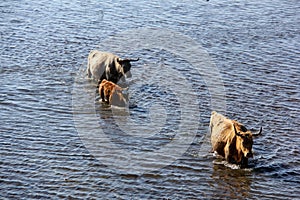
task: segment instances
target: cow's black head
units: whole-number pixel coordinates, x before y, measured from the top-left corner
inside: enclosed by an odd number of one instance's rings
[[[139,59],[139,58],[137,59],[118,59],[118,62],[121,66],[121,70],[122,76],[126,76],[127,78],[131,78],[132,76],[131,72],[130,71],[131,67],[131,63],[129,62],[134,61],[138,61]]]
[[[262,130],[262,127],[258,133],[254,134],[246,128],[246,127],[239,123],[235,123],[237,124],[233,124],[235,135],[239,137],[237,137],[237,142],[240,149],[243,153],[245,158],[248,158],[253,157],[252,149],[253,143],[253,136],[256,136],[261,134]]]

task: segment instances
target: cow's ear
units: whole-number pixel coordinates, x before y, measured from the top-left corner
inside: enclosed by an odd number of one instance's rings
[[[124,63],[125,61],[126,63],[126,59],[117,58],[117,62],[120,64]]]
[[[116,60],[119,64],[120,62],[121,64],[122,60],[121,58],[117,58]]]
[[[127,88],[122,88],[122,90],[127,91],[129,90],[129,87],[125,87]]]
[[[244,135],[240,134],[240,132],[236,132],[236,135],[242,137],[243,139]]]
[[[128,88],[123,88],[122,90],[122,94],[125,95],[129,94],[128,93]]]

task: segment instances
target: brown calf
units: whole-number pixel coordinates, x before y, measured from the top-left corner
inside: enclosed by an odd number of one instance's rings
[[[108,104],[121,107],[126,107],[124,106],[128,105],[128,94],[126,94],[128,88],[122,88],[116,84],[110,81],[108,81],[104,79],[100,84],[99,89],[99,93],[101,98],[103,102],[107,102]]]

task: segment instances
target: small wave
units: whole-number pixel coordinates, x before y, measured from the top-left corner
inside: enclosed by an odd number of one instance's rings
[[[233,169],[240,169],[242,168],[238,165],[229,163],[228,162],[224,160],[222,161],[213,161],[213,164],[220,165],[224,165],[226,167]]]

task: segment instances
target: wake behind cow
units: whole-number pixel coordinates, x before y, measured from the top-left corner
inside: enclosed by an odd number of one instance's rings
[[[130,71],[131,67],[131,61],[137,61],[140,59],[122,59],[119,57],[111,53],[98,51],[99,50],[92,50],[89,55],[88,58],[87,70],[87,74],[89,78],[93,78],[101,83],[102,80],[105,79],[114,83],[117,83],[120,79],[125,82],[125,76],[129,78],[132,76]]]
[[[211,115],[210,124],[211,136],[212,150],[216,152],[220,155],[224,157],[229,163],[237,164],[243,167],[248,167],[248,158],[253,157],[252,149],[253,141],[253,137],[261,134],[262,128],[260,130],[257,134],[252,134],[251,131],[247,130],[244,125],[234,120],[229,119],[222,115],[214,111],[213,111]]]

